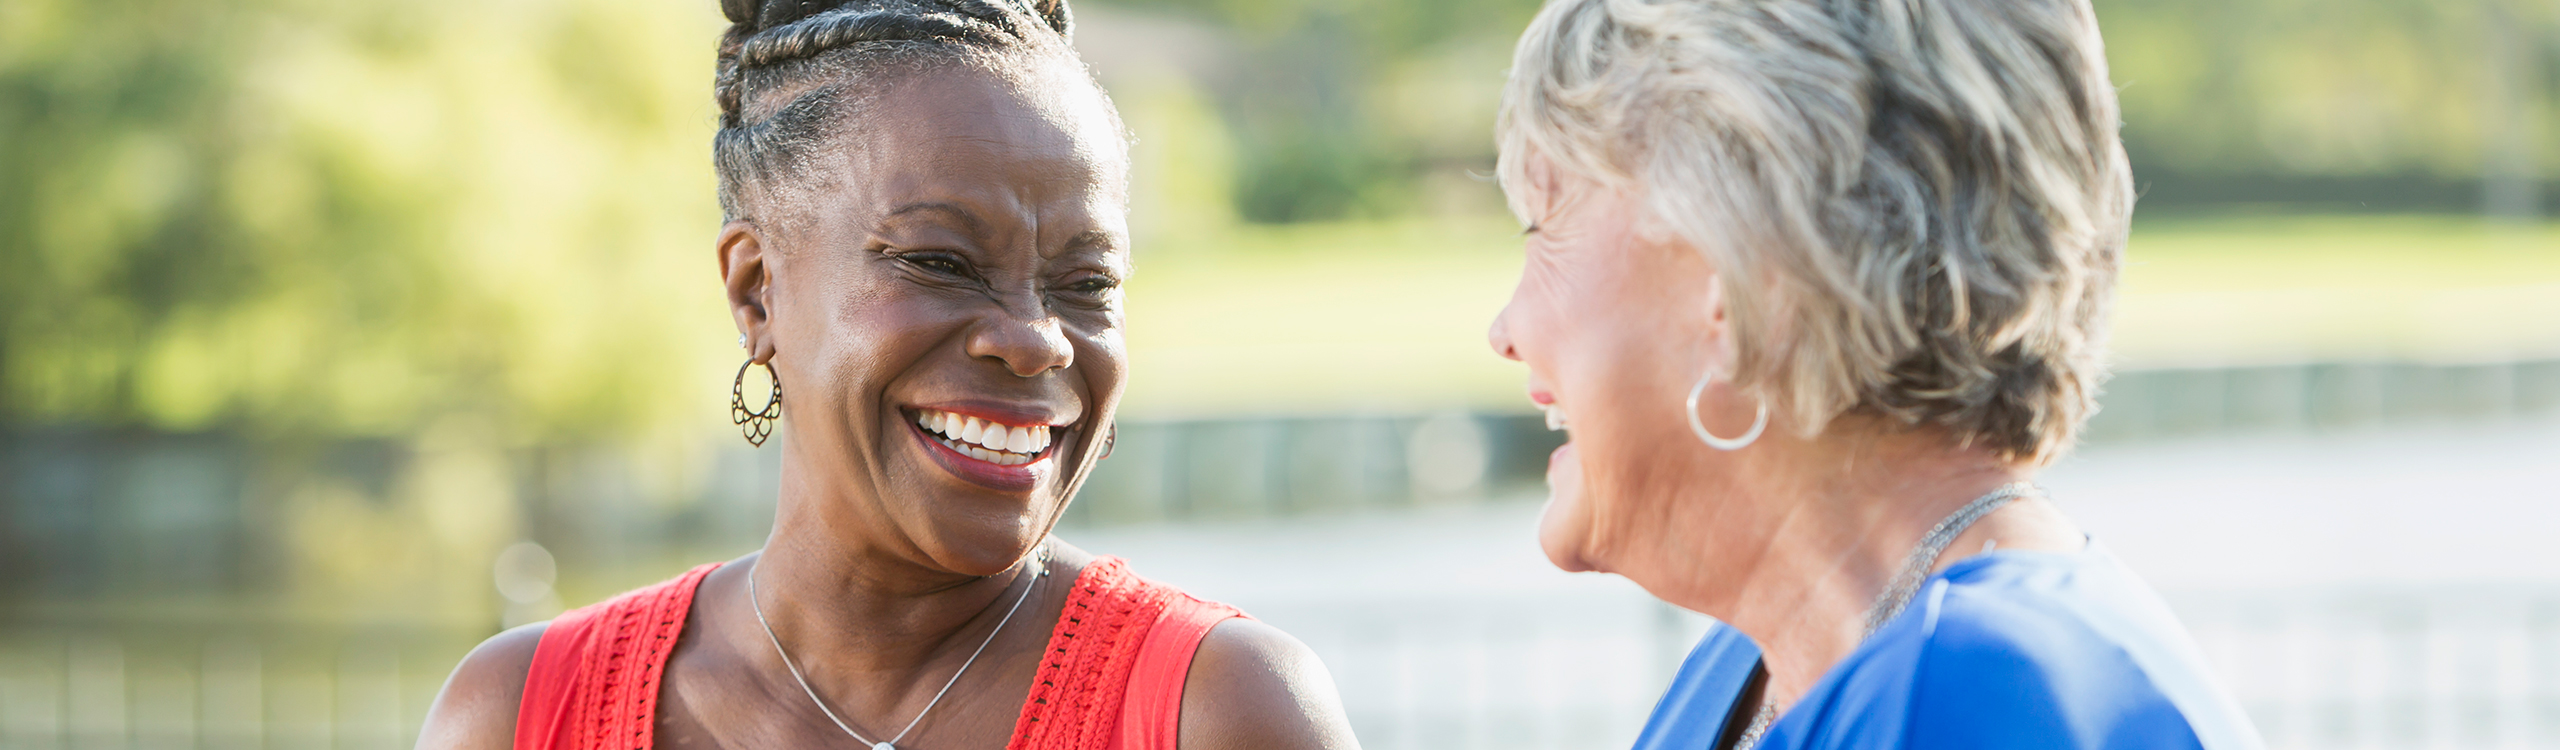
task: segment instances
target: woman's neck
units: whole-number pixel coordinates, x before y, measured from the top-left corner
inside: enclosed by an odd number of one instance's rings
[[[796,492],[786,477],[774,530],[751,564],[761,613],[798,662],[824,661],[853,673],[897,675],[916,672],[955,651],[971,651],[1013,602],[1027,594],[1024,587],[1047,583],[1024,578],[1039,575],[1044,562],[1036,545],[1021,561],[992,575],[972,575],[938,568],[907,540],[878,538],[894,526],[885,518],[855,517],[861,508],[878,507],[855,498],[817,496]],[[1041,592],[1028,592],[1030,600],[1044,598]],[[1044,561],[1055,570],[1061,561]]]
[[[786,460],[774,530],[764,549],[717,570],[704,580],[668,671],[668,692],[693,720],[718,724],[716,731],[766,738],[761,744],[812,745],[838,740],[827,711],[872,741],[892,739],[914,725],[903,746],[991,746],[1003,743],[1011,724],[989,718],[1015,716],[1074,581],[1092,557],[1063,543],[1048,540],[1045,564],[1035,555],[1043,548],[1022,541],[1027,560],[1003,560],[1013,545],[959,566],[936,558],[934,542],[908,539],[866,497],[845,495],[846,481],[813,482]]]
[[[1667,599],[1718,618],[1745,633],[1760,646],[1769,676],[1764,696],[1781,707],[1790,706],[1863,641],[1867,613],[1930,528],[1971,501],[2004,484],[2025,479],[2029,468],[2003,462],[1983,451],[1955,448],[1925,430],[1845,436],[1838,431],[1808,441],[1772,435],[1746,450],[1761,453],[1737,459],[1720,498],[1683,504],[1666,529],[1665,562],[1685,570],[1667,587],[1648,586]],[[1938,562],[1951,562],[1982,546],[1984,528],[1978,527],[1952,543]],[[2020,538],[2029,547],[2049,546],[2046,534]],[[2014,515],[2005,507],[1993,516]]]

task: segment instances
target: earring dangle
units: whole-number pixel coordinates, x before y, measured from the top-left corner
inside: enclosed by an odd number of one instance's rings
[[[751,359],[742,365],[733,381],[732,400],[732,413],[733,423],[739,426],[743,436],[752,446],[759,447],[771,436],[773,422],[781,417],[780,402],[783,394],[778,377],[769,363],[765,364],[772,384],[767,403],[758,411],[749,411],[743,397],[743,376],[756,362]]]
[[[1714,379],[1715,370],[1709,369],[1687,394],[1685,413],[1689,426],[1695,435],[1710,448],[1722,451],[1732,451],[1739,450],[1755,442],[1762,434],[1768,422],[1769,412],[1765,399],[1755,398],[1757,409],[1754,423],[1745,434],[1735,438],[1724,438],[1713,435],[1703,424],[1698,414],[1699,402],[1707,385]]]

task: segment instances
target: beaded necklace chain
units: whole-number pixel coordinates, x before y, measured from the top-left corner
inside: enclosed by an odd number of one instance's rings
[[[2021,481],[2003,485],[1973,500],[1936,524],[1905,558],[1900,570],[1865,613],[1861,642],[1903,611],[1928,577],[1936,561],[1952,541],[1984,516],[2020,497],[2042,495],[2042,490],[2030,482]],[[1733,750],[1752,750],[1770,729],[1779,715],[1776,704],[1764,697],[1751,722],[1737,741]]]

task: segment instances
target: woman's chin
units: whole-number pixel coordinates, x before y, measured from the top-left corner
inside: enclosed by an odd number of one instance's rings
[[[1592,572],[1596,569],[1581,557],[1578,543],[1570,539],[1573,535],[1559,531],[1555,519],[1557,500],[1550,499],[1546,513],[1546,520],[1542,520],[1539,532],[1539,542],[1542,550],[1553,565],[1567,572]]]
[[[1019,564],[1024,557],[1035,554],[1044,537],[1025,528],[999,526],[980,528],[945,528],[932,530],[924,543],[926,553],[939,567],[952,573],[980,577],[1002,574]]]
[[[1589,535],[1588,508],[1582,504],[1580,468],[1574,453],[1574,446],[1569,442],[1551,455],[1547,479],[1550,490],[1550,497],[1542,512],[1538,533],[1539,545],[1553,565],[1568,572],[1596,572],[1601,569],[1585,557],[1583,546]]]

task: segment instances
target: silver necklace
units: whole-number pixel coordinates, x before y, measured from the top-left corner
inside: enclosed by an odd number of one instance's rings
[[[2030,482],[2021,481],[2003,485],[1977,498],[1943,519],[1931,529],[1906,557],[1899,571],[1865,613],[1861,642],[1903,611],[1925,581],[1938,558],[1952,541],[1984,516],[2021,496],[2042,496],[2042,490]],[[1778,716],[1776,704],[1765,699],[1752,720],[1738,740],[1733,750],[1752,750],[1765,735]]]
[[[1736,743],[1735,750],[1751,750],[1763,737],[1777,718],[1778,714],[1775,703],[1764,700],[1756,714]]]
[[[1906,557],[1900,570],[1867,611],[1861,637],[1862,641],[1901,613],[1928,578],[1935,563],[1948,545],[1981,518],[2020,497],[2042,494],[2042,490],[2032,483],[2023,481],[2005,484],[1977,498],[1948,516],[1932,528]]]
[[[989,635],[910,723],[895,736],[887,740],[875,742],[864,737],[839,716],[814,690],[788,654],[762,611],[756,584],[756,572],[760,567],[761,557],[750,567],[748,583],[751,608],[787,670],[816,706],[845,733],[872,750],[897,750],[895,744],[915,728],[1001,632],[1037,587],[1040,579],[1049,575],[1050,546],[1044,542],[1036,556],[1038,571]]]

